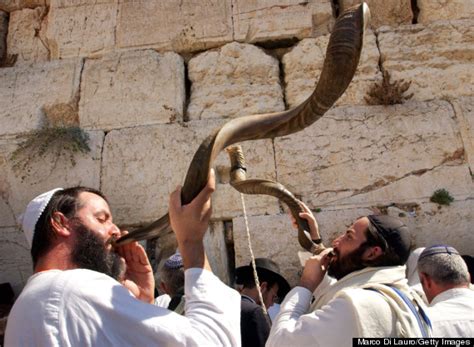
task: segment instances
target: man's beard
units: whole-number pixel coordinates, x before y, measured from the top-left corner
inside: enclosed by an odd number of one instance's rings
[[[364,241],[359,247],[343,257],[340,256],[336,249],[335,251],[338,257],[330,263],[328,270],[328,275],[333,277],[338,280],[351,273],[360,270],[370,265],[361,259],[365,250],[370,246]]]
[[[103,273],[117,280],[120,280],[124,269],[123,262],[120,256],[114,252],[107,249],[104,241],[90,229],[80,223],[75,224],[75,232],[77,236],[75,248],[71,256],[74,264],[80,268],[83,268]]]

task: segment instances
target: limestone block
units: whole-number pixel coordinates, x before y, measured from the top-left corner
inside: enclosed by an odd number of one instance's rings
[[[473,254],[474,235],[472,232],[472,221],[474,217],[474,200],[471,198],[465,200],[453,202],[450,206],[442,206],[432,203],[423,203],[417,206],[414,212],[406,214],[401,218],[411,230],[413,243],[415,247],[426,247],[437,244],[448,244],[453,246],[462,254]],[[389,208],[387,212],[391,215],[400,216],[399,211],[395,208]]]
[[[252,43],[270,41],[276,41],[284,39],[301,39],[307,37],[323,35],[328,33],[334,22],[332,12],[331,1],[327,0],[312,0],[302,2],[298,0],[260,0],[256,1],[244,0],[235,0],[232,8],[234,24],[234,40]]]
[[[43,64],[0,69],[0,111],[0,135],[9,135],[23,133],[37,129],[42,123],[44,119],[42,107],[69,103],[74,97],[79,89],[80,73],[82,64],[77,60],[67,60],[63,61],[55,61]]]
[[[442,21],[426,25],[419,25],[402,26],[396,29],[380,28],[378,36],[383,68],[390,72],[393,80],[404,79],[412,82],[408,92],[414,93],[413,99],[420,100],[428,100],[438,98],[468,96],[474,94],[474,63],[474,29],[471,20],[458,20],[454,21]]]
[[[429,103],[415,102],[388,107],[378,106],[342,107],[330,110],[324,117],[302,132],[289,136],[275,139],[275,149],[278,177],[280,182],[288,186],[313,208],[328,205],[364,206],[395,202],[404,202],[422,199],[427,201],[436,188],[445,187],[452,191],[458,199],[465,198],[466,190],[472,189],[468,167],[465,162],[463,145],[451,105],[446,102],[438,101]]]
[[[14,54],[18,55],[17,60],[17,64],[24,62],[30,63],[33,62],[44,62],[48,60],[49,56],[49,52],[47,48],[44,36],[43,21],[46,15],[47,11],[45,7],[40,7],[33,9],[26,9],[19,11],[11,12],[10,17],[8,36],[8,54]]]
[[[473,18],[474,14],[474,2],[470,0],[417,0],[417,5],[420,11],[418,17],[418,23],[427,23],[439,20],[452,19]]]
[[[113,130],[107,134],[104,149],[102,167],[102,188],[110,200],[118,223],[129,225],[149,222],[158,218],[167,212],[169,195],[178,184],[183,184],[187,170],[193,156],[199,145],[218,125],[214,122],[192,122],[186,126],[171,124]],[[243,147],[249,167],[252,171],[252,177],[275,179],[273,155],[271,141],[267,139],[257,146],[253,143],[244,143]],[[243,213],[236,206],[239,202],[238,194],[226,184],[218,184],[214,197],[213,219]],[[247,207],[252,214],[278,211],[278,203],[270,197],[257,197],[252,204],[249,200]],[[224,161],[229,166],[225,153],[221,153],[215,163],[222,168]],[[217,168],[218,182],[222,182],[225,171]],[[237,202],[230,202],[233,198]]]
[[[185,101],[184,64],[180,56],[172,52],[160,54],[152,50],[140,50],[112,54],[99,59],[90,59],[86,60],[82,81],[79,115],[82,126],[95,129],[113,129],[123,127],[171,122],[175,120],[183,120],[183,106]]]
[[[376,0],[364,0],[369,7],[371,15],[370,26],[373,28],[377,28],[383,25],[389,25],[395,27],[401,24],[412,24],[413,14],[411,7],[411,0],[386,0],[382,1]],[[341,12],[346,9],[361,2],[361,0],[343,0],[339,2]]]
[[[225,238],[224,230],[222,222],[217,222],[215,223],[211,223],[209,228],[204,237],[204,243],[205,251],[214,274],[221,279],[225,284],[231,284],[228,254]]]
[[[293,107],[304,101],[313,91],[321,73],[326,52],[326,48],[329,40],[329,35],[325,35],[314,39],[305,39],[296,45],[293,50],[283,56],[282,60],[285,76],[285,82],[286,86],[285,91],[286,100],[289,106]],[[378,67],[379,55],[376,43],[375,36],[372,31],[368,31],[366,34],[360,62],[353,80],[345,92],[337,102],[337,105],[365,104],[364,96],[374,83],[380,81],[382,77]]]
[[[10,282],[15,295],[18,296],[28,279],[32,274],[32,263],[30,253],[23,233],[18,228],[0,228],[0,262],[2,265],[0,269],[0,283]]]
[[[292,227],[290,219],[287,214],[279,215],[255,216],[249,217],[249,225],[250,235],[253,252],[255,257],[264,257],[269,258],[277,262],[280,267],[281,273],[289,282],[291,286],[297,285],[299,279],[298,272],[301,268],[298,256],[298,251],[305,251],[299,244],[297,238],[297,230]],[[343,233],[352,222],[361,216],[370,214],[371,210],[363,208],[357,209],[325,211],[316,214],[324,244],[330,246],[333,239],[340,234]],[[245,222],[243,217],[233,218],[234,249],[235,247],[235,263],[236,267],[246,265],[250,262],[250,253],[248,245]]]
[[[474,97],[466,97],[453,100],[451,102],[455,111],[457,122],[458,120],[461,135],[464,146],[466,160],[470,167],[471,172],[474,172]]]
[[[0,10],[12,13],[10,12],[21,10],[27,8],[33,8],[40,7],[49,6],[50,2],[50,0],[2,0],[0,3]]]
[[[202,50],[218,46],[228,42],[232,41],[232,24],[231,1],[208,1],[204,3],[189,0],[177,2],[169,1],[125,0],[119,2],[119,9],[117,21],[116,42],[118,47],[151,47],[163,50],[172,50],[177,52]]]
[[[106,53],[114,48],[115,42],[115,34],[117,7],[117,1],[113,0],[103,0],[99,1],[91,0],[51,0],[50,10],[48,14],[48,23],[46,31],[47,42],[50,52],[50,59],[62,59],[70,57],[96,55]]]
[[[100,161],[104,136],[103,132],[88,132],[90,152],[86,153],[75,153],[63,152],[63,156],[56,156],[49,152],[42,156],[32,156],[24,170],[18,171],[14,167],[17,161],[11,157],[22,138],[0,141],[0,176],[3,177],[2,191],[0,196],[1,204],[8,206],[9,211],[6,219],[0,219],[0,227],[10,226],[24,210],[29,201],[36,196],[55,187],[68,187],[80,185],[96,188],[100,188]],[[74,164],[70,159],[73,158]]]
[[[0,10],[0,62],[4,57],[6,53],[6,41],[8,30],[8,18],[9,18],[7,13]]]
[[[220,50],[207,51],[195,57],[189,61],[189,77],[192,83],[190,104],[187,112],[190,120],[213,118],[231,118],[248,115],[281,111],[285,108],[279,78],[279,62],[255,46],[234,42],[223,46]]]

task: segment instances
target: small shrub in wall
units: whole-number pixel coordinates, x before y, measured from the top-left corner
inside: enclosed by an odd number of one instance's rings
[[[434,192],[430,199],[430,201],[436,203],[440,205],[447,205],[449,206],[454,200],[454,199],[447,190],[443,188],[444,189],[439,189]]]
[[[366,102],[370,105],[389,105],[400,104],[409,99],[413,97],[413,93],[405,95],[405,93],[409,88],[412,81],[406,82],[403,79],[391,82],[391,77],[388,71],[383,71],[383,80],[379,83],[375,83],[367,93],[367,94],[364,98]]]

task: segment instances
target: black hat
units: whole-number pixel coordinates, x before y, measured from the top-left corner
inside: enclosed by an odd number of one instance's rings
[[[277,263],[267,258],[256,258],[255,261],[258,276],[269,276],[273,277],[276,281],[279,287],[278,294],[277,294],[280,299],[283,299],[290,289],[289,285],[285,278],[279,273],[280,271],[279,267]],[[235,272],[237,284],[242,284],[250,278],[253,278],[253,269],[251,261],[248,266],[244,266],[236,268]]]
[[[410,253],[411,245],[411,236],[408,228],[400,219],[386,215],[370,215],[366,217],[370,220],[369,229],[382,237],[387,243],[399,256],[403,264],[406,263]]]

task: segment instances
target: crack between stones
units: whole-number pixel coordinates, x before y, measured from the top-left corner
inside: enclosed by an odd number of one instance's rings
[[[43,28],[43,24],[50,11],[50,7],[46,5],[45,10],[41,12],[39,20],[39,28],[35,30],[35,37],[37,37],[48,53],[48,60],[51,60],[51,50],[48,43],[47,44],[47,39],[43,38],[41,33]]]
[[[383,76],[384,71],[383,66],[382,55],[380,47],[379,36],[379,32],[376,30],[374,30],[375,40],[377,49],[379,53],[378,66],[379,70]]]
[[[259,8],[251,11],[238,13],[240,14],[238,15],[245,15],[260,12],[258,11],[271,10],[275,8],[282,9],[284,9],[282,10],[293,7],[307,6],[309,3],[309,1],[301,1],[300,3],[292,5],[276,5],[265,7]]]
[[[355,192],[350,196],[326,202],[326,204],[329,203],[333,204],[345,199],[353,197],[373,191],[382,188],[391,184],[402,180],[410,176],[421,176],[438,168],[441,167],[447,163],[461,158],[464,153],[464,148],[459,148],[461,149],[456,150],[452,155],[444,159],[441,163],[430,168],[426,168],[412,171],[400,177],[388,180],[380,179],[374,183],[357,190],[353,190]],[[353,191],[350,189],[342,189],[340,190],[330,190],[319,192],[317,194],[331,193],[335,193],[348,192]]]

